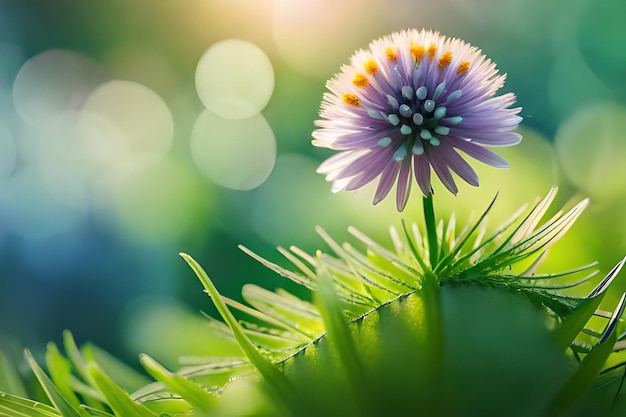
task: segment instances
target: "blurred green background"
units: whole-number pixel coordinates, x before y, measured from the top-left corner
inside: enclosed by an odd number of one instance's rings
[[[508,76],[504,91],[515,91],[524,116],[522,145],[501,151],[513,168],[503,171],[474,164],[480,175],[481,188],[462,187],[457,198],[436,187],[436,208],[443,216],[455,211],[462,222],[472,210],[483,211],[497,190],[500,197],[491,217],[492,226],[554,185],[561,185],[560,204],[591,197],[593,203],[567,237],[555,247],[543,270],[559,271],[598,259],[600,271],[607,272],[626,252],[626,47],[626,3],[622,0],[454,0],[426,1],[390,0],[149,0],[115,1],[24,0],[0,2],[0,345],[11,340],[40,352],[49,340],[59,341],[63,329],[70,329],[79,341],[90,340],[131,363],[142,350],[166,362],[180,354],[211,353],[211,338],[198,310],[213,312],[209,300],[177,252],[188,252],[202,264],[224,294],[237,299],[242,283],[254,282],[271,289],[279,286],[300,292],[294,285],[270,273],[236,248],[240,243],[274,262],[281,257],[273,247],[295,245],[309,251],[325,247],[313,228],[319,224],[339,240],[346,238],[349,224],[386,243],[389,225],[421,217],[417,187],[404,213],[397,214],[392,200],[371,207],[372,188],[335,195],[314,168],[331,153],[311,147],[310,140],[325,83],[355,51],[376,38],[405,28],[433,29],[479,46]],[[623,276],[605,302],[613,304],[626,285]]]

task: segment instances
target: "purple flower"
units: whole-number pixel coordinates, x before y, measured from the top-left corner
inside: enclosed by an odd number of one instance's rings
[[[521,136],[513,131],[522,119],[517,115],[521,108],[507,108],[516,102],[513,93],[493,97],[504,84],[505,75],[500,75],[495,65],[476,48],[458,39],[445,38],[437,32],[411,30],[392,34],[372,42],[369,49],[357,51],[346,66],[326,84],[330,92],[324,94],[317,130],[313,131],[313,145],[340,151],[319,165],[318,172],[326,175],[326,179],[333,182],[333,191],[357,189],[379,178],[373,204],[383,200],[397,180],[396,204],[399,211],[403,210],[408,199],[413,175],[424,196],[431,194],[431,167],[447,189],[456,194],[458,190],[451,171],[470,184],[478,186],[478,177],[468,163],[459,155],[459,151],[494,167],[508,167],[508,163],[500,156],[485,148],[515,145],[521,141]]]

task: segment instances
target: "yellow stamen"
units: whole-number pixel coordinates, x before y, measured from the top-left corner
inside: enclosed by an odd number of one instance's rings
[[[364,87],[368,85],[369,84],[369,80],[365,75],[361,73],[356,73],[352,81],[355,86],[360,87]]]
[[[439,59],[439,65],[441,68],[445,68],[446,67],[451,63],[452,59],[452,52],[450,51],[446,51]]]
[[[471,63],[468,61],[463,61],[459,66],[457,70],[457,73],[458,75],[468,71]]]
[[[396,61],[397,59],[397,49],[393,47],[387,47],[385,51],[385,53],[388,59],[392,61]]]
[[[356,95],[349,93],[344,93],[342,96],[342,101],[347,104],[355,106],[357,106],[360,104],[360,100]]]
[[[437,51],[437,47],[435,44],[431,44],[428,48],[428,54],[430,59],[432,60],[434,57]]]
[[[375,75],[379,69],[378,65],[374,59],[369,59],[365,64],[364,66],[367,73],[371,75]]]
[[[421,45],[417,45],[413,43],[411,43],[410,48],[410,52],[417,64],[420,60],[421,60],[425,53],[425,47]]]

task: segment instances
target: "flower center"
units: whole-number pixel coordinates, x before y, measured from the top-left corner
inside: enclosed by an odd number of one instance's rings
[[[404,138],[405,145],[399,149],[394,156],[395,159],[400,160],[405,158],[409,150],[415,155],[422,155],[425,151],[425,146],[439,146],[441,137],[449,134],[451,127],[458,124],[464,119],[460,116],[447,117],[447,105],[461,97],[461,90],[455,90],[444,98],[443,94],[447,83],[443,81],[432,91],[428,91],[427,87],[423,85],[414,90],[412,86],[406,85],[399,90],[397,95],[387,95],[387,102],[390,107],[390,111],[385,117],[390,124],[397,128],[400,136]],[[389,136],[378,141],[378,146],[387,147],[393,141]],[[367,111],[372,117],[381,118],[379,112]]]
[[[375,119],[386,121],[396,128],[393,134],[380,139],[377,143],[379,147],[387,147],[401,139],[404,146],[400,146],[394,155],[394,159],[402,161],[410,152],[414,155],[423,155],[429,146],[437,147],[441,144],[441,140],[450,133],[450,129],[462,122],[463,117],[456,115],[452,116],[448,115],[448,105],[461,97],[462,91],[457,89],[449,94],[446,90],[446,80],[442,81],[433,89],[426,86],[426,79],[418,88],[414,72],[412,85],[401,85],[394,88],[393,93],[386,96],[387,106],[380,102],[375,104],[385,106],[387,111],[368,107],[367,102],[363,103],[354,93],[344,93],[341,100],[346,104],[354,106],[365,105],[369,116]],[[446,69],[452,62],[452,51],[447,51],[438,56],[438,46],[433,43],[427,47],[412,42],[409,51],[415,63],[415,72],[420,65],[426,65],[426,72],[431,65],[438,70]],[[373,57],[364,63],[365,74],[356,72],[352,82],[357,88],[367,88],[370,83],[369,77],[379,77],[379,65]],[[392,63],[398,60],[398,50],[392,45],[385,49],[385,58]],[[468,60],[458,64],[456,75],[458,76],[468,72],[471,64]],[[403,74],[398,65],[393,65],[392,74]],[[394,82],[401,78],[392,77]]]

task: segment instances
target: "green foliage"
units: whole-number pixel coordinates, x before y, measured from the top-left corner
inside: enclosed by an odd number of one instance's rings
[[[54,408],[42,403],[5,393],[0,393],[0,415],[5,416],[20,416],[43,417],[55,417],[62,416]]]
[[[11,362],[1,355],[0,402],[0,416],[299,416],[367,416],[415,414],[469,416],[487,415],[534,416],[621,415],[626,408],[626,327],[622,320],[626,299],[625,295],[611,313],[598,309],[605,293],[620,271],[625,260],[616,265],[586,297],[569,296],[567,290],[592,278],[593,273],[578,277],[594,266],[589,265],[558,274],[537,274],[547,249],[569,229],[586,205],[584,201],[568,211],[543,220],[556,193],[555,189],[527,211],[523,210],[489,234],[486,219],[493,202],[479,218],[457,233],[455,216],[436,225],[432,216],[424,234],[416,223],[391,230],[391,250],[352,228],[348,230],[367,248],[362,252],[348,243],[339,244],[321,229],[317,230],[333,252],[310,255],[295,247],[278,249],[295,267],[289,270],[244,250],[269,268],[313,291],[313,304],[283,290],[269,291],[250,284],[243,288],[243,297],[248,305],[221,296],[203,269],[189,255],[181,255],[194,271],[225,322],[210,318],[213,332],[236,340],[242,349],[229,358],[200,358],[172,372],[145,354],[139,360],[153,382],[90,344],[79,348],[69,332],[64,333],[63,351],[49,343],[45,358],[46,372],[27,351],[27,361],[43,389],[44,397],[29,393],[34,400],[23,399],[26,387]]]
[[[19,373],[14,363],[11,359],[8,354],[0,350],[0,391],[10,392],[20,396],[26,396],[26,389]]]

